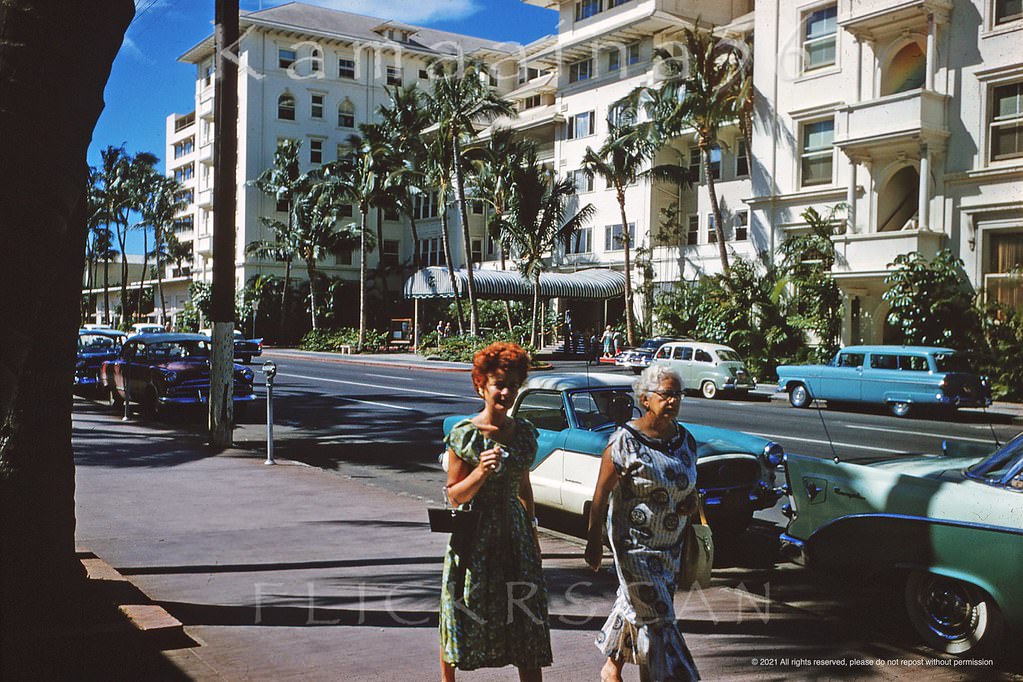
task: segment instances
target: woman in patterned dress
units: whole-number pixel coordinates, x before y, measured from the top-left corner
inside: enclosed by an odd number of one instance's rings
[[[444,563],[440,616],[440,651],[442,678],[445,682],[455,680],[455,667],[464,670],[515,665],[522,681],[542,680],[541,668],[552,663],[546,586],[543,580],[529,472],[537,447],[537,431],[527,420],[507,417],[528,369],[529,356],[515,343],[495,343],[475,354],[472,379],[485,405],[480,413],[455,425],[446,438],[448,463],[447,497],[454,506],[472,501],[474,509],[481,511],[481,521],[468,550],[460,555],[449,546]]]
[[[676,622],[673,602],[685,528],[689,516],[697,511],[696,474],[696,446],[693,437],[676,421],[684,386],[679,374],[665,366],[653,365],[644,370],[633,386],[636,399],[643,409],[643,415],[614,432],[604,452],[590,513],[585,560],[592,569],[599,570],[603,551],[602,530],[605,518],[619,580],[617,599],[606,622],[597,637],[596,644],[608,658],[601,671],[601,682],[621,682],[621,667],[628,661],[639,666],[641,680],[655,682],[679,682],[699,679],[698,670]]]

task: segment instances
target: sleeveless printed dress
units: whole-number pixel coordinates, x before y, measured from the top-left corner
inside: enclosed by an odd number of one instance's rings
[[[674,438],[667,441],[650,438],[627,424],[610,437],[611,457],[619,477],[619,483],[611,493],[607,529],[615,558],[619,584],[616,601],[608,618],[596,639],[596,646],[608,657],[619,657],[640,667],[640,680],[654,682],[686,682],[700,679],[695,663],[678,627],[673,602],[687,518],[682,512],[685,498],[696,488],[696,445],[692,436],[680,426]]]

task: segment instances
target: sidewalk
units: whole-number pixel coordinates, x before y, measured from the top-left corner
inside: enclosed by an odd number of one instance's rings
[[[75,413],[77,544],[111,565],[150,601],[181,622],[192,646],[173,644],[162,656],[188,678],[202,680],[360,680],[398,682],[437,678],[437,611],[445,536],[428,532],[426,500],[392,493],[352,478],[286,461],[266,467],[262,454],[234,449],[214,455],[197,438],[172,427],[123,423],[99,409]],[[815,604],[805,595],[807,578],[794,567],[742,569],[724,554],[710,590],[677,595],[675,606],[704,679],[821,679],[822,670],[752,666],[760,657],[898,659],[904,653],[882,643],[861,642],[846,629],[850,614],[829,602]],[[592,639],[612,605],[617,582],[607,569],[595,575],[584,567],[579,544],[544,534],[541,541],[550,596],[554,666],[545,670],[545,680],[595,680],[602,661]],[[881,665],[857,670],[856,679],[896,679],[912,674],[913,669]],[[951,667],[927,669],[928,679],[985,679]],[[464,673],[467,680],[514,680],[511,669]],[[627,680],[638,680],[635,668],[629,666]]]

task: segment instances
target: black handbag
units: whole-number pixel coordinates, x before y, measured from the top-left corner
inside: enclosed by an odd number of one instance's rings
[[[431,532],[451,533],[450,545],[457,555],[464,555],[471,549],[471,545],[480,520],[481,514],[479,510],[472,509],[470,503],[464,508],[447,507],[443,508],[427,508]]]

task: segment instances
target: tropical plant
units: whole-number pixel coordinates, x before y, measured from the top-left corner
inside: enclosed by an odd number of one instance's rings
[[[441,239],[445,262],[453,288],[456,313],[455,319],[460,333],[464,333],[463,316],[461,302],[461,293],[458,287],[450,240],[450,230],[448,210],[452,173],[452,155],[448,138],[442,135],[433,135],[427,148],[425,176],[427,186],[436,188],[439,206],[438,211],[441,222]]]
[[[781,257],[782,285],[791,285],[789,321],[814,337],[817,343],[815,357],[822,362],[832,358],[840,345],[843,313],[842,293],[831,272],[836,259],[836,250],[831,237],[835,234],[837,222],[833,216],[845,206],[840,204],[833,207],[825,217],[812,207],[807,208],[801,215],[809,227],[808,231],[790,233],[778,248]]]
[[[632,239],[626,209],[626,188],[636,182],[656,150],[655,144],[641,129],[629,123],[619,125],[609,121],[609,132],[604,142],[596,151],[587,146],[581,168],[590,177],[601,177],[615,193],[621,220],[621,242],[624,260],[626,333],[628,346],[635,345],[634,322],[634,310],[631,255]]]
[[[489,85],[489,74],[485,65],[478,63],[472,63],[459,68],[446,68],[444,62],[438,61],[433,64],[434,81],[430,100],[432,113],[439,126],[438,136],[448,139],[452,156],[453,187],[462,228],[463,249],[467,273],[467,288],[470,310],[470,333],[474,335],[478,332],[478,310],[476,301],[473,268],[471,261],[471,244],[465,196],[462,156],[463,143],[476,137],[476,123],[488,123],[499,116],[512,116],[517,115],[511,102],[500,97]]]
[[[167,236],[173,234],[172,230],[176,217],[187,205],[180,199],[181,184],[173,178],[161,175],[155,172],[149,179],[149,192],[141,207],[142,220],[137,225],[143,229],[144,236],[151,227],[154,237],[154,248],[151,254],[144,246],[143,274],[145,271],[149,256],[154,255],[161,313],[160,324],[166,323],[167,315],[163,284],[163,271],[168,260],[166,248]],[[140,293],[142,288],[142,281],[140,281]],[[141,309],[141,292],[139,308]]]
[[[963,269],[963,262],[950,249],[942,249],[931,261],[918,252],[901,254],[888,266],[890,271],[885,280],[886,290],[881,297],[889,306],[888,321],[898,336],[897,342],[913,345],[938,345],[961,349],[970,348],[971,330],[978,328],[978,318],[971,287]]]
[[[547,167],[536,159],[535,152],[526,155],[526,163],[511,170],[511,183],[514,188],[508,208],[507,217],[502,219],[502,229],[512,244],[520,273],[532,283],[533,297],[530,336],[530,344],[536,346],[539,308],[539,277],[545,266],[544,259],[550,252],[589,220],[596,213],[592,204],[588,204],[569,217],[568,202],[576,193],[574,181],[568,178],[559,181]]]

